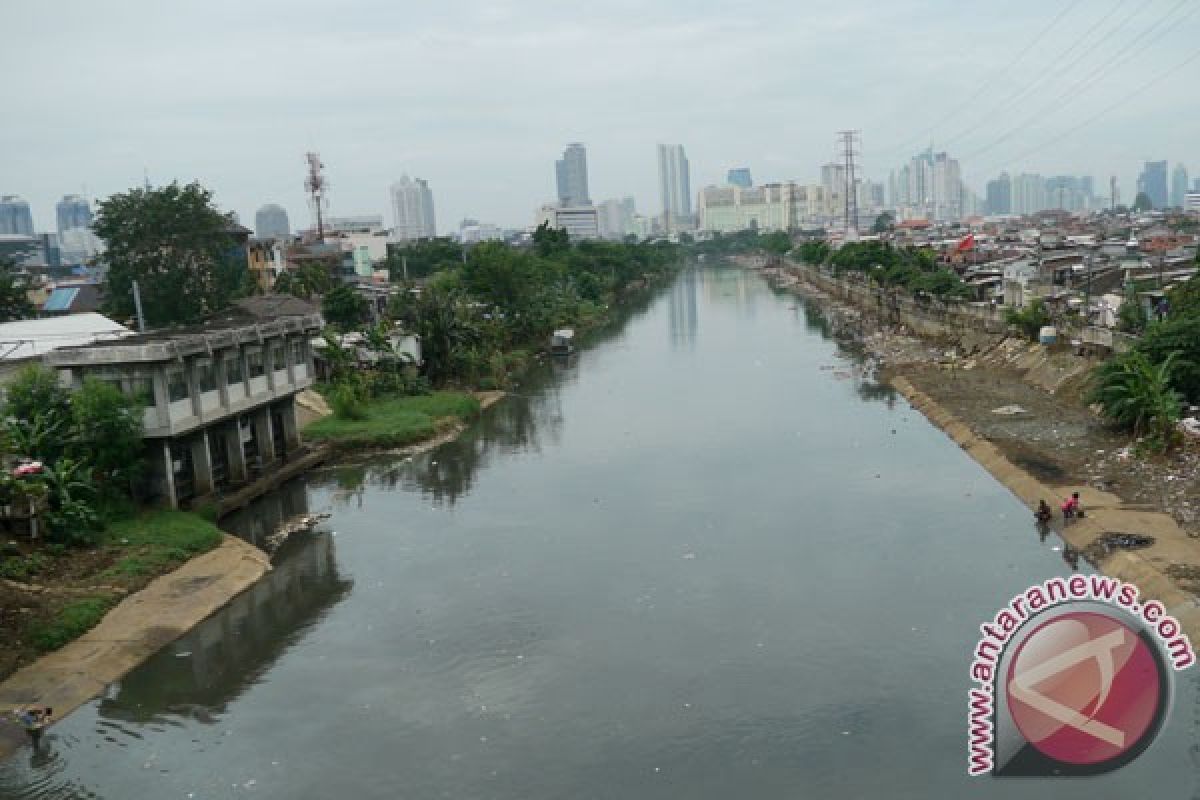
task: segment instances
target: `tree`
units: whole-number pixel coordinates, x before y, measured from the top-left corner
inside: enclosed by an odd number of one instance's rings
[[[143,448],[143,416],[141,403],[111,384],[89,377],[80,389],[72,393],[70,399],[74,431],[69,451],[77,458],[88,463],[92,469],[95,482],[102,495],[110,499],[130,493],[131,484],[141,472]]]
[[[136,315],[131,285],[137,280],[146,322],[152,326],[195,321],[205,315],[226,308],[243,287],[247,261],[230,234],[231,220],[212,205],[210,192],[195,182],[184,186],[175,183],[159,188],[134,189],[112,196],[100,202],[93,229],[107,245],[106,312],[124,320]]]
[[[18,275],[18,265],[13,259],[6,257],[0,257],[0,322],[5,322],[30,318],[34,315],[35,310],[27,295],[27,282]]]
[[[884,211],[877,216],[874,222],[872,229],[873,233],[880,234],[890,231],[893,227],[895,222],[895,215],[889,211]]]
[[[72,415],[69,391],[61,386],[54,371],[37,365],[32,365],[22,369],[6,388],[6,396],[3,406],[8,449],[16,455],[51,462],[64,454],[70,434]]]
[[[439,271],[460,265],[463,261],[464,248],[460,243],[448,238],[435,238],[399,245],[389,246],[386,264],[391,281],[410,280],[419,280]]]
[[[823,263],[830,257],[831,249],[825,241],[816,239],[803,242],[798,249],[801,260],[812,265],[819,265]]]
[[[792,244],[790,236],[786,232],[780,231],[776,231],[760,237],[761,246],[770,253],[776,255],[783,256],[792,249]]]
[[[1134,212],[1142,212],[1152,210],[1154,206],[1152,201],[1148,194],[1144,192],[1140,192],[1136,195],[1132,209]]]
[[[1171,318],[1176,319],[1182,317],[1200,317],[1200,279],[1194,276],[1188,280],[1170,289],[1167,294]],[[1200,248],[1197,252],[1197,263],[1200,263]]]
[[[320,296],[331,290],[335,284],[329,271],[323,264],[313,263],[304,263],[297,269],[284,272],[277,277],[272,288],[275,293],[282,294],[289,294],[304,299],[310,299],[314,296]]]
[[[546,222],[542,222],[534,232],[532,238],[535,249],[540,257],[549,257],[567,250],[570,248],[569,236],[565,228],[551,228]]]
[[[1190,401],[1200,400],[1200,316],[1178,316],[1173,314],[1170,319],[1150,325],[1134,348],[1141,353],[1152,363],[1162,363],[1174,354],[1179,360],[1170,373],[1172,385]]]
[[[369,303],[363,296],[349,286],[342,284],[325,294],[322,304],[322,311],[326,322],[344,331],[354,329],[366,323],[369,319]]]

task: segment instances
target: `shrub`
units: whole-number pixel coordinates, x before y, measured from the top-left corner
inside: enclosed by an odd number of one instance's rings
[[[1051,319],[1042,300],[1035,298],[1025,309],[1010,308],[1006,310],[1005,317],[1007,323],[1018,328],[1027,338],[1036,341],[1042,327],[1050,324]]]
[[[346,381],[334,387],[329,394],[329,402],[334,414],[338,419],[351,420],[364,420],[367,416],[367,403],[360,388]]]
[[[1096,369],[1089,400],[1099,404],[1105,417],[1138,435],[1147,435],[1151,448],[1159,450],[1169,447],[1178,437],[1177,427],[1181,408],[1181,396],[1171,385],[1171,375],[1177,364],[1177,354],[1172,354],[1160,363],[1154,364],[1141,352],[1135,350],[1110,360]]]

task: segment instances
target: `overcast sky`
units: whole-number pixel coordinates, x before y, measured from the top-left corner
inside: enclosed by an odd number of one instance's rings
[[[656,142],[683,143],[691,162],[693,190],[722,180],[730,166],[749,166],[756,181],[818,179],[820,165],[835,156],[835,131],[859,127],[866,175],[878,179],[930,141],[961,159],[965,181],[978,190],[1000,170],[1096,175],[1098,191],[1114,173],[1128,202],[1143,159],[1167,159],[1200,174],[1200,105],[1196,105],[1200,58],[1175,68],[1200,48],[1200,2],[1193,0],[1013,0],[1006,2],[806,2],[802,0],[609,0],[595,4],[542,0],[326,0],[111,0],[6,0],[0,10],[7,111],[0,129],[0,192],[29,199],[39,231],[53,229],[55,201],[80,190],[96,199],[141,183],[198,180],[251,227],[257,207],[271,201],[286,207],[294,228],[311,224],[302,186],[305,150],[318,150],[327,166],[332,215],[380,213],[392,224],[388,185],[405,173],[427,179],[434,193],[439,231],[450,232],[464,216],[513,227],[531,224],[536,206],[555,198],[554,161],[569,140],[587,143],[592,200],[632,193],[641,212],[658,212]]]

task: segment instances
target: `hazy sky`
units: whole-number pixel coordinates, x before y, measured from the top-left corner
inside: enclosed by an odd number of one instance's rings
[[[834,156],[837,129],[860,128],[866,175],[879,179],[929,140],[961,159],[965,180],[978,189],[1000,170],[1094,174],[1100,190],[1115,173],[1129,202],[1141,160],[1166,158],[1200,174],[1200,106],[1196,104],[1200,64],[1200,2],[1193,0],[1015,0],[1008,2],[805,2],[801,0],[610,0],[592,3],[534,0],[357,1],[205,0],[5,0],[0,10],[7,111],[0,129],[0,194],[17,193],[30,201],[38,229],[53,229],[56,199],[72,191],[102,197],[141,183],[145,169],[153,183],[199,180],[249,226],[261,204],[276,201],[288,209],[294,228],[311,224],[302,186],[305,150],[319,150],[327,166],[332,214],[382,213],[392,224],[388,185],[405,173],[428,180],[434,193],[439,231],[449,232],[466,216],[507,226],[530,225],[536,206],[554,198],[554,161],[569,140],[587,143],[592,200],[632,193],[640,211],[658,213],[656,142],[683,143],[691,162],[693,189],[722,180],[729,166],[749,166],[756,181],[818,178],[820,165]]]

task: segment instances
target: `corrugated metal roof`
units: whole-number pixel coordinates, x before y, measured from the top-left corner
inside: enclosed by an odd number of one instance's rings
[[[24,320],[0,324],[0,361],[11,361],[37,357],[57,348],[83,345],[106,339],[113,339],[131,335],[130,330],[98,313],[82,313],[34,320]]]

